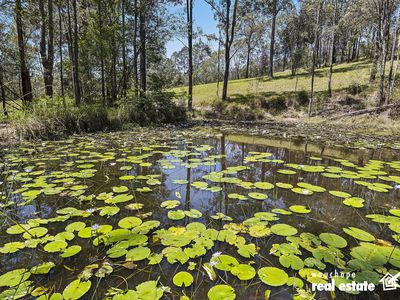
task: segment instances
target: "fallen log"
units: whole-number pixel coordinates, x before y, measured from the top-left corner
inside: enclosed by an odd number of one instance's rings
[[[396,102],[396,103],[385,105],[378,107],[376,107],[354,111],[336,116],[329,117],[328,119],[330,120],[339,119],[343,117],[360,115],[364,114],[373,113],[379,113],[394,107],[398,107],[400,106],[400,102]]]

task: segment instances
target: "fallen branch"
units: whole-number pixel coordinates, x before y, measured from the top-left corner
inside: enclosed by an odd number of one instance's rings
[[[400,107],[400,102],[396,102],[396,103],[385,105],[378,107],[376,107],[354,111],[336,116],[329,117],[328,119],[330,120],[339,119],[343,117],[360,115],[364,114],[373,113],[379,113],[391,108],[396,107]]]

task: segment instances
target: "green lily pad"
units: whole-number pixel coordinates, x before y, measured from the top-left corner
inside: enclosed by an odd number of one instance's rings
[[[15,269],[13,270],[8,272],[0,276],[0,287],[13,287],[18,285],[22,282],[26,281],[30,277],[31,273],[26,269]]]
[[[289,207],[290,210],[296,213],[305,214],[310,213],[311,211],[311,210],[306,208],[305,206],[299,205],[293,205]]]
[[[185,212],[182,210],[178,210],[176,211],[168,211],[168,218],[172,220],[180,220],[184,218],[185,218]]]
[[[64,290],[62,294],[62,295],[65,300],[72,300],[79,299],[85,295],[90,289],[91,285],[91,281],[82,281],[79,279],[72,281]]]
[[[74,245],[69,247],[63,250],[61,255],[59,255],[63,258],[67,258],[75,255],[81,251],[82,247],[78,245]]]
[[[149,257],[151,253],[151,250],[147,247],[137,247],[130,250],[126,253],[126,260],[129,261],[139,261],[145,259]]]
[[[40,264],[31,268],[30,272],[33,274],[37,275],[38,274],[45,274],[49,273],[49,271],[56,265],[52,262],[47,262]]]
[[[131,229],[140,225],[141,223],[142,225],[142,221],[140,218],[136,217],[125,217],[118,222],[118,226],[122,228],[129,229]]]
[[[57,240],[57,241],[50,242],[44,246],[44,250],[51,253],[54,252],[58,252],[66,248],[68,245],[65,241],[61,240]]]
[[[239,263],[235,258],[229,255],[221,254],[223,255],[215,256],[217,257],[212,257],[211,262],[212,262],[216,263],[215,268],[224,271],[230,271],[233,267],[238,265]]]
[[[272,226],[271,227],[271,231],[275,234],[282,236],[291,236],[297,234],[297,229],[287,224],[276,224]]]
[[[268,285],[273,286],[281,286],[287,283],[287,282],[289,278],[288,274],[283,270],[275,267],[264,267],[258,270],[258,275],[261,281]]]
[[[321,233],[319,236],[320,239],[327,244],[336,248],[343,248],[347,246],[347,241],[339,235],[331,233]]]
[[[223,284],[213,286],[208,292],[207,295],[209,300],[233,300],[237,297],[234,290],[231,286]]]
[[[349,235],[361,241],[370,242],[371,242],[375,241],[375,237],[369,233],[365,231],[355,227],[350,227],[346,228],[343,228],[343,231]]]
[[[352,207],[357,208],[362,208],[364,205],[365,200],[361,198],[357,197],[352,197],[348,198],[347,197],[344,201],[343,199],[343,204],[346,204],[344,205]]]
[[[261,189],[269,190],[274,188],[274,185],[268,182],[255,182],[254,185],[256,188]]]
[[[180,287],[185,286],[183,287],[188,287],[192,284],[194,280],[193,276],[190,273],[184,271],[177,273],[173,278],[173,282],[176,286]]]
[[[232,275],[236,276],[237,277],[241,280],[249,280],[255,277],[256,273],[255,269],[249,265],[245,264],[240,264],[238,265],[233,267],[231,270]]]
[[[251,193],[249,193],[248,196],[254,199],[259,200],[264,200],[268,198],[268,196],[266,194],[253,192]]]
[[[348,198],[352,197],[351,194],[345,192],[333,190],[330,190],[329,193],[334,196],[342,198]]]
[[[165,200],[167,201],[163,201],[160,205],[162,208],[171,209],[178,207],[181,204],[180,201],[176,200]]]

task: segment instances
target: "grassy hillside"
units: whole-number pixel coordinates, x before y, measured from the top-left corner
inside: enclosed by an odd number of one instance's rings
[[[304,70],[295,76],[291,76],[289,71],[275,73],[275,78],[271,80],[267,77],[233,80],[229,82],[228,94],[230,98],[239,99],[254,98],[259,96],[268,97],[276,95],[288,96],[301,91],[310,91],[310,75]],[[344,90],[356,85],[366,88],[369,84],[369,74],[371,66],[370,61],[365,61],[335,65],[332,82],[332,89],[336,91]],[[194,105],[199,106],[206,105],[217,98],[217,84],[214,83],[199,85],[194,86]],[[318,97],[326,93],[328,82],[329,68],[321,68],[316,71],[315,85],[314,89]],[[181,93],[187,91],[186,87],[173,88],[174,92]],[[222,83],[220,83],[220,95],[222,88]]]

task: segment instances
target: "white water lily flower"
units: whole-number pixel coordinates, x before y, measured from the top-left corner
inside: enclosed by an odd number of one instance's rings
[[[86,209],[86,212],[91,214],[95,212],[97,210],[94,208],[88,208],[90,209]]]
[[[100,225],[99,224],[95,224],[91,226],[91,230],[94,231],[96,231],[100,229]]]
[[[218,263],[215,261],[210,261],[210,263],[209,263],[211,267],[213,267],[217,265]]]
[[[394,185],[394,189],[400,189],[400,185],[396,185],[395,187]]]
[[[221,252],[215,252],[212,256],[212,258],[217,258],[218,257],[223,253]]]

